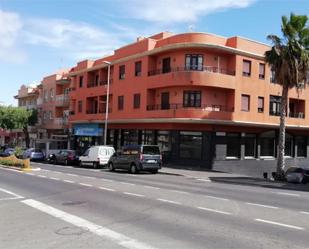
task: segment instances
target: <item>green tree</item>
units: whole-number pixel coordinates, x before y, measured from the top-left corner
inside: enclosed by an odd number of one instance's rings
[[[22,129],[24,133],[25,137],[26,148],[30,146],[30,140],[29,136],[28,127],[30,125],[35,125],[37,122],[37,110],[28,110],[23,108],[17,107],[7,106],[9,107],[1,106],[0,109],[0,127],[6,129],[10,130],[13,129]]]
[[[282,92],[280,110],[279,147],[277,165],[277,177],[280,178],[283,176],[283,170],[285,166],[285,161],[284,157],[285,153],[285,137],[287,108],[288,90],[292,88],[296,88],[300,91],[301,86],[308,82],[309,64],[309,29],[307,23],[308,17],[304,15],[296,15],[291,13],[289,18],[285,16],[282,17],[281,32],[282,30],[282,38],[275,35],[268,35],[268,39],[272,42],[273,45],[271,49],[265,53],[266,62],[267,62],[275,73],[275,77],[278,84],[282,85]]]

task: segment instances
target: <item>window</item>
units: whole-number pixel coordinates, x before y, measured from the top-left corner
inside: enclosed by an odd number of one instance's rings
[[[141,76],[142,68],[142,62],[140,61],[136,62],[135,63],[135,76]]]
[[[274,157],[275,155],[275,133],[274,131],[270,131],[261,134],[259,139],[260,147],[260,156],[265,157]]]
[[[180,134],[179,154],[179,155],[181,159],[186,159],[201,160],[202,154],[202,133],[200,132],[189,132],[181,131]]]
[[[99,84],[99,77],[98,73],[95,77],[95,86],[98,86]]]
[[[54,97],[54,90],[52,89],[50,89],[50,99],[51,101]]]
[[[82,111],[82,101],[78,101],[78,112],[81,113]]]
[[[201,107],[201,91],[184,91],[183,96],[183,106],[186,107]]]
[[[79,79],[79,86],[80,88],[83,87],[83,76],[80,76]]]
[[[250,96],[248,95],[241,95],[241,111],[249,111],[250,109]]]
[[[125,79],[125,65],[121,65],[120,67],[119,65],[119,79]]]
[[[254,158],[256,154],[255,155],[256,149],[256,135],[254,134],[245,134],[245,136],[243,138],[243,143],[245,147],[245,155],[244,153],[245,158]]]
[[[265,79],[265,64],[263,63],[259,63],[259,79]]]
[[[290,157],[294,156],[293,155],[293,138],[290,134],[286,133],[285,138],[285,156]]]
[[[227,133],[226,136],[226,146],[227,144],[226,153],[226,157],[229,158],[239,158],[240,156],[240,134],[236,133]]]
[[[136,109],[140,108],[140,94],[134,94],[134,98],[133,105],[134,109]]]
[[[251,61],[247,60],[243,60],[243,76],[248,76],[248,78],[251,74]]]
[[[264,97],[258,97],[258,111],[259,113],[263,113],[264,111]]]
[[[162,62],[163,66],[162,67],[162,73],[167,73],[171,72],[171,68],[170,57],[166,58],[164,58]]]
[[[297,157],[306,157],[307,155],[307,138],[304,136],[298,136],[295,138],[295,142],[297,147]]]
[[[202,71],[203,69],[203,55],[193,54],[187,54],[185,60],[185,69],[188,70],[198,70]]]
[[[269,114],[273,116],[280,116],[281,97],[280,96],[276,96],[270,95]]]
[[[270,82],[272,83],[276,83],[277,79],[276,81],[275,70],[272,68],[270,72],[271,73]]]
[[[118,110],[123,110],[124,106],[124,96],[118,96]]]

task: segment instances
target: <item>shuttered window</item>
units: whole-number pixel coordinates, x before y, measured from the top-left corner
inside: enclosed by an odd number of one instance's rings
[[[243,60],[243,76],[250,76],[251,74],[251,61],[247,60]]]
[[[259,79],[265,79],[265,64],[261,63],[259,65]]]
[[[242,95],[241,98],[241,110],[244,111],[249,111],[250,107],[250,96],[248,95]]]
[[[260,113],[264,112],[264,97],[258,97],[258,112]]]

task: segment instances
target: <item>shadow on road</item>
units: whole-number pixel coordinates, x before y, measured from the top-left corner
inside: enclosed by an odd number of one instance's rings
[[[298,191],[304,191],[309,192],[309,184],[296,184],[284,182],[277,182],[269,180],[261,179],[262,178],[244,177],[235,177],[231,176],[227,177],[220,177],[215,176],[217,177],[209,177],[209,179],[213,182],[242,185],[253,186],[258,186],[266,188],[270,188],[283,189]]]

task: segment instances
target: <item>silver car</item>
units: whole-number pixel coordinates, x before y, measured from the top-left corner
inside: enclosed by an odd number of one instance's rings
[[[305,183],[308,181],[309,177],[309,170],[303,169],[305,168],[295,167],[289,167],[285,173],[285,177],[287,181],[287,182],[296,183]]]

